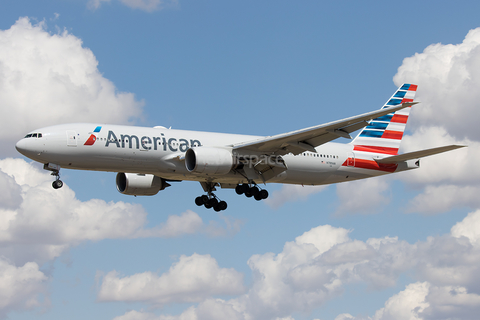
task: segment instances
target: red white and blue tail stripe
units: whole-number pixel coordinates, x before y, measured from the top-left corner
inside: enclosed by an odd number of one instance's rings
[[[403,135],[410,111],[410,106],[395,112],[375,119],[370,122],[351,143],[354,145],[354,151],[360,151],[372,153],[378,153],[392,155],[397,155]],[[408,102],[413,102],[418,85],[410,84],[403,84],[391,97],[382,109]]]

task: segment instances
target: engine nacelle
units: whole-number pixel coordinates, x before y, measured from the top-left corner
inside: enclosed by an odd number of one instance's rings
[[[136,195],[149,196],[157,194],[159,191],[164,189],[170,185],[163,180],[163,179],[157,176],[150,174],[118,173],[116,177],[116,183],[117,189],[120,193],[128,195]]]
[[[209,175],[216,175],[227,174],[231,170],[235,163],[234,158],[231,151],[227,149],[208,147],[195,147],[187,150],[185,156],[185,164],[188,171],[193,173]]]

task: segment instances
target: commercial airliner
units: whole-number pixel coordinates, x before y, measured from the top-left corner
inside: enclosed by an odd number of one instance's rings
[[[311,185],[324,185],[373,177],[418,168],[423,157],[463,147],[458,145],[451,145],[401,154],[398,153],[411,107],[418,102],[413,102],[417,87],[413,84],[403,84],[380,110],[291,132],[270,136],[256,136],[168,129],[161,126],[151,128],[130,126],[80,123],[57,125],[34,130],[28,134],[16,144],[16,149],[24,156],[44,164],[44,169],[51,171],[55,179],[52,185],[56,190],[64,185],[60,178],[60,168],[117,172],[116,185],[119,192],[128,195],[154,195],[170,186],[172,182],[185,180],[199,181],[205,193],[195,199],[195,204],[219,211],[227,209],[227,203],[219,199],[213,192],[218,187],[235,189],[236,193],[259,200],[266,199],[269,193],[262,187],[269,183],[277,183]],[[361,129],[360,133],[349,143],[331,142],[341,137],[351,139],[350,134]]]

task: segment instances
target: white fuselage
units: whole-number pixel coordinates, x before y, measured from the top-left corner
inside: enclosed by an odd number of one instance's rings
[[[30,133],[38,137],[27,137],[19,141],[16,146],[18,151],[30,158],[41,163],[54,163],[64,168],[86,170],[152,174],[167,180],[211,181],[226,184],[239,184],[247,181],[246,177],[234,170],[222,175],[207,175],[189,172],[185,165],[184,155],[188,148],[202,146],[207,147],[228,148],[237,143],[260,140],[266,138],[258,136],[230,134],[169,129],[162,127],[154,128],[114,125],[78,124],[79,123],[46,127]],[[289,154],[283,156],[287,169],[266,182],[311,185],[328,184],[360,179],[408,169],[407,166],[396,165],[381,171],[369,165],[355,165],[361,162],[374,163],[373,159],[379,155],[362,152],[353,153],[353,145],[330,142],[315,148],[316,152],[305,152],[297,155]],[[244,157],[262,157],[260,153],[244,154],[238,155]]]

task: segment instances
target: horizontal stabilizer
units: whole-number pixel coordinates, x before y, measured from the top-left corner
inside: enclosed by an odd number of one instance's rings
[[[396,163],[414,159],[416,159],[432,155],[465,147],[460,145],[451,145],[429,149],[412,152],[394,156],[392,156],[380,159],[374,159],[378,163]]]

